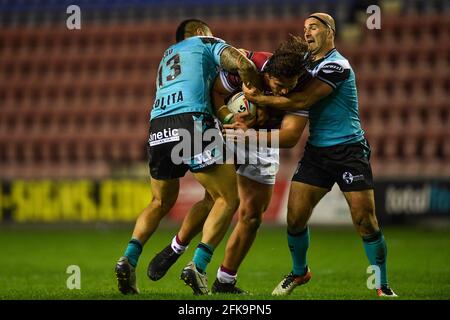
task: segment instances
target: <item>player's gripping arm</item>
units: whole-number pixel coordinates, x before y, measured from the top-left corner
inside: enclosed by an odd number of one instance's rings
[[[284,116],[281,124],[281,128],[278,130],[260,131],[262,130],[251,130],[247,131],[248,127],[243,121],[237,121],[232,124],[224,125],[226,135],[228,139],[239,141],[240,140],[248,138],[252,135],[256,135],[258,142],[264,144],[269,147],[286,148],[291,148],[295,146],[299,140],[309,119],[307,117],[289,113]]]
[[[287,113],[283,118],[280,129],[278,133],[279,142],[279,148],[291,148],[295,146],[299,140],[305,128],[308,121],[308,117]],[[268,146],[272,146],[272,136],[268,137]],[[272,135],[272,130],[268,134]]]
[[[227,47],[221,54],[220,61],[221,67],[227,71],[234,73],[238,73],[243,83],[249,88],[255,87],[258,88],[262,88],[262,80],[258,72],[256,67],[252,61],[245,56],[242,52],[237,49],[233,47]]]
[[[304,110],[308,110],[313,105],[333,92],[333,88],[328,84],[314,77],[304,88],[301,92],[293,92],[285,96],[266,96],[261,91],[254,87],[249,87],[243,84],[243,91],[247,99],[257,104],[287,111]]]

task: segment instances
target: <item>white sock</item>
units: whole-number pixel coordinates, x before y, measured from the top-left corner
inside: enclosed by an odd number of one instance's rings
[[[178,243],[177,239],[177,235],[176,234],[172,240],[171,247],[177,254],[182,254],[188,247],[189,246],[184,246]]]
[[[233,283],[236,281],[237,275],[237,274],[232,275],[224,271],[219,267],[219,268],[217,272],[217,279],[222,283]]]

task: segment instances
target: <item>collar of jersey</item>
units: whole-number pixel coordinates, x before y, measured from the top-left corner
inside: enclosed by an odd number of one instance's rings
[[[313,62],[313,67],[317,66],[319,64],[327,58],[333,53],[336,51],[336,48],[333,48],[329,51],[328,51],[324,57],[318,60]]]

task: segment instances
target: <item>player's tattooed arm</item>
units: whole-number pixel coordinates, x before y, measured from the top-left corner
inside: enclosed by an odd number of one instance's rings
[[[227,71],[236,73],[237,72],[244,84],[248,87],[253,87],[262,88],[262,80],[253,62],[247,58],[244,54],[237,49],[233,47],[229,47],[222,51],[221,58],[221,67]]]

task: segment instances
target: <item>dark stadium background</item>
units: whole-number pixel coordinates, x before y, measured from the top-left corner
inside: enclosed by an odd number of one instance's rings
[[[163,51],[173,43],[176,26],[185,18],[198,18],[207,22],[215,35],[235,46],[252,50],[271,51],[290,34],[303,34],[303,22],[308,13],[323,11],[335,16],[337,27],[337,48],[350,62],[356,73],[362,124],[372,148],[372,163],[375,180],[377,213],[388,234],[392,232],[394,254],[396,242],[404,246],[396,251],[415,251],[414,243],[429,241],[420,260],[426,261],[432,252],[440,252],[439,264],[425,267],[439,270],[435,283],[447,285],[417,298],[450,298],[450,232],[450,2],[443,0],[334,1],[330,0],[300,1],[289,0],[205,1],[83,0],[79,1],[35,0],[24,1],[0,0],[0,248],[12,255],[7,259],[11,268],[29,263],[18,251],[43,239],[39,248],[52,257],[63,253],[68,266],[71,254],[89,254],[90,239],[111,235],[111,256],[105,256],[103,264],[112,267],[124,249],[135,219],[151,197],[146,156],[146,147],[149,113],[154,98],[156,70]],[[282,164],[271,205],[265,216],[264,226],[279,242],[280,250],[287,251],[284,236],[286,197],[290,179],[308,137],[305,133],[298,145],[281,153]],[[311,224],[318,227],[318,238],[326,246],[334,234],[350,234],[349,241],[359,241],[349,227],[351,223],[345,201],[335,188],[318,207]],[[163,224],[159,244],[149,245],[152,254],[167,242],[190,205],[202,197],[202,188],[188,175],[183,180],[179,201]],[[25,266],[16,293],[9,289],[7,266],[0,265],[0,298],[21,298],[72,297],[61,292],[53,296],[41,287],[35,295]],[[365,11],[371,4],[381,7],[381,30],[369,30],[365,22],[372,14]],[[68,30],[66,23],[72,14],[65,12],[70,5],[78,5],[81,11],[81,29]],[[71,247],[60,245],[67,231],[79,243]],[[362,247],[354,243],[357,257],[363,259]],[[64,288],[65,270],[54,270],[62,273],[59,280]],[[114,293],[114,279],[104,284]],[[88,297],[97,297],[93,288]],[[281,268],[274,276],[287,271]],[[290,264],[287,254],[283,263]]]

